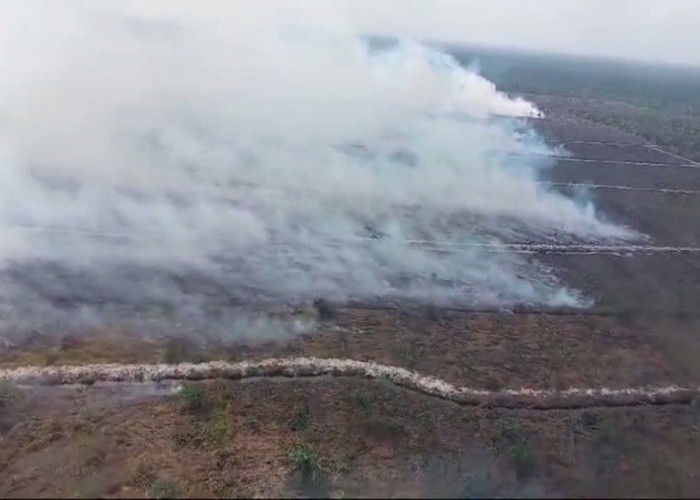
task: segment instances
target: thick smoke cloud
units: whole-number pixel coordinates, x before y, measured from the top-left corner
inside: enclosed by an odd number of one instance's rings
[[[499,93],[491,82],[457,64],[451,57],[409,41],[379,48],[358,37],[344,21],[342,12],[323,3],[207,2],[194,8],[179,2],[46,2],[29,1],[0,7],[13,28],[3,33],[0,78],[0,262],[5,276],[2,287],[5,324],[17,328],[31,320],[90,324],[150,320],[149,324],[203,331],[251,330],[236,307],[303,302],[321,296],[338,300],[412,299],[480,305],[530,304],[579,305],[581,299],[558,283],[547,269],[514,256],[489,253],[469,245],[473,242],[626,239],[631,233],[600,220],[589,203],[574,202],[535,182],[551,151],[528,129],[527,120],[540,114],[531,103]],[[156,320],[147,307],[159,309]]]

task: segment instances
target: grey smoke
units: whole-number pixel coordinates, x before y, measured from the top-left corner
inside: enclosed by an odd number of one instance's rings
[[[484,305],[532,304],[584,305],[587,301],[557,281],[549,269],[512,255],[486,253],[474,247],[445,253],[410,244],[409,240],[447,240],[459,243],[520,240],[571,241],[625,240],[635,234],[600,220],[591,202],[570,200],[538,182],[537,173],[556,155],[534,133],[526,121],[541,114],[529,101],[499,93],[492,83],[443,54],[408,40],[382,49],[371,48],[344,22],[343,13],[327,6],[320,12],[275,3],[211,2],[192,8],[181,2],[52,2],[41,11],[32,0],[18,5],[0,4],[0,14],[14,26],[0,37],[0,259],[5,329],[19,330],[29,322],[58,325],[130,323],[239,337],[254,324],[242,312],[257,307],[307,302],[319,296],[338,301],[391,299]]]

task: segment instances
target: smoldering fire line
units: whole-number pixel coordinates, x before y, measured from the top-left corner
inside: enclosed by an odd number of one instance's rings
[[[442,240],[386,239],[367,237],[336,237],[322,239],[325,246],[340,246],[352,244],[379,244],[386,243],[410,245],[429,251],[451,253],[463,251],[479,251],[501,253],[526,254],[549,254],[553,253],[572,254],[608,254],[620,256],[644,254],[683,253],[700,253],[700,247],[670,246],[582,244],[574,243],[569,244],[545,243],[504,243],[462,242]],[[100,231],[53,227],[22,225],[2,225],[3,228],[40,233],[52,233],[58,235],[72,237],[88,237],[106,239],[118,239],[137,240],[143,238],[153,238],[166,237],[156,232],[128,231]],[[283,247],[287,244],[283,241],[273,241],[266,243],[272,246]],[[227,238],[215,237],[219,241],[227,241]]]
[[[700,165],[693,163],[681,164],[654,162],[631,161],[627,160],[610,160],[604,159],[584,158],[560,156],[552,156],[548,157],[560,162],[591,163],[599,165],[626,165],[650,167],[681,168],[700,168]]]
[[[95,364],[66,366],[28,366],[0,370],[0,380],[20,384],[93,384],[99,382],[154,382],[170,380],[199,381],[209,379],[241,380],[250,378],[271,377],[301,378],[331,376],[385,380],[406,389],[462,405],[500,408],[557,409],[570,409],[605,406],[609,407],[651,405],[690,404],[700,397],[700,387],[670,385],[657,387],[609,388],[605,387],[552,390],[524,388],[491,391],[455,385],[435,377],[425,375],[400,367],[349,359],[298,357],[235,362],[218,361],[196,364],[190,363],[168,364]]]
[[[691,195],[695,196],[700,195],[700,190],[691,190],[668,188],[644,187],[638,187],[622,185],[601,184],[589,183],[563,182],[540,181],[537,183],[549,186],[569,187],[576,188],[609,190],[632,191],[671,194],[676,194]]]
[[[675,157],[686,162],[681,164],[676,163],[643,161],[609,159],[599,158],[589,158],[573,156],[556,155],[535,153],[529,153],[521,154],[512,152],[509,156],[518,158],[531,157],[547,158],[559,162],[593,163],[597,166],[612,165],[624,165],[654,167],[683,168],[700,168],[700,164],[684,158],[676,156]],[[667,154],[666,151],[658,151]]]

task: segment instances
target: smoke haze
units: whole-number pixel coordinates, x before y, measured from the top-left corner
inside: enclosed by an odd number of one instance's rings
[[[0,260],[4,330],[18,332],[34,324],[69,325],[134,323],[230,336],[278,334],[240,312],[242,307],[301,303],[321,296],[334,300],[413,300],[474,305],[544,304],[583,305],[586,300],[559,283],[548,269],[514,255],[487,252],[469,244],[504,241],[595,241],[633,238],[635,234],[601,220],[588,200],[570,200],[537,182],[539,170],[551,164],[553,152],[532,131],[527,121],[540,113],[527,101],[499,93],[492,83],[448,56],[408,40],[379,48],[354,33],[337,4],[314,2],[187,2],[27,2],[0,3],[0,12],[10,27],[0,37]]]

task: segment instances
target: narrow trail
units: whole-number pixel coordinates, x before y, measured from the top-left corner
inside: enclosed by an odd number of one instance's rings
[[[675,164],[671,163],[649,162],[622,160],[615,160],[599,159],[583,158],[560,156],[552,156],[548,157],[561,162],[588,163],[594,163],[602,165],[627,165],[651,167],[682,168],[700,168],[700,165],[696,163]]]
[[[571,388],[562,391],[524,388],[493,391],[455,385],[435,377],[424,375],[404,368],[348,359],[318,358],[278,358],[258,361],[229,362],[219,361],[196,364],[189,363],[171,364],[96,364],[65,366],[29,366],[0,370],[0,381],[22,384],[50,384],[57,385],[80,384],[93,384],[97,382],[147,382],[171,380],[189,380],[224,379],[237,380],[266,377],[282,377],[301,378],[334,376],[384,380],[406,389],[466,406],[478,406],[494,408],[523,408],[544,410],[653,405],[690,404],[700,396],[700,387],[683,387],[672,385],[660,387],[605,388]]]
[[[630,142],[618,142],[604,141],[582,140],[566,140],[558,142],[563,145],[570,144],[578,144],[597,145],[619,147],[636,147],[641,146],[650,147],[640,142],[636,143]]]
[[[622,185],[601,184],[589,183],[566,182],[540,181],[537,183],[549,186],[581,188],[589,189],[633,191],[672,194],[692,195],[695,196],[700,195],[700,190],[691,190],[668,188],[644,187],[637,187]]]
[[[654,145],[647,145],[646,147],[650,149],[664,154],[668,156],[673,157],[682,161],[686,162],[691,165],[698,167],[700,167],[700,163],[685,157],[668,151],[658,146]]]

